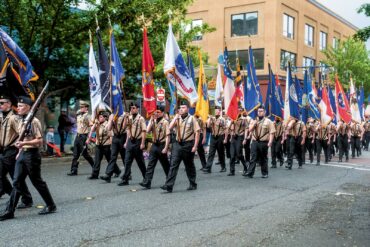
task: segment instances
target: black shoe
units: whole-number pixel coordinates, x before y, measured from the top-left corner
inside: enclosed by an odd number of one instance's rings
[[[204,167],[200,168],[200,171],[203,171],[207,168],[202,168]]]
[[[253,178],[253,175],[247,173],[247,175],[246,173],[244,177],[249,178],[251,178],[249,179]]]
[[[208,174],[211,173],[211,169],[204,168],[203,171],[204,174]]]
[[[272,165],[271,168],[277,168],[277,166],[276,165]]]
[[[164,185],[160,187],[161,189],[166,191],[170,193],[173,191],[173,188],[166,185]]]
[[[129,181],[132,180],[132,176],[130,175],[128,179]]]
[[[14,217],[14,213],[6,211],[1,214],[0,215],[0,221],[8,220],[9,219],[13,219]]]
[[[225,172],[226,172],[226,168],[223,168],[218,172],[222,172],[220,173]]]
[[[69,176],[77,176],[78,175],[77,172],[70,172],[66,174]]]
[[[299,165],[298,169],[302,169],[302,165]]]
[[[220,165],[222,163],[220,162],[216,162],[215,165]]]
[[[126,180],[122,180],[116,185],[120,186],[124,186],[129,185],[129,182]]]
[[[140,183],[139,184],[139,185],[147,189],[151,189],[151,185],[148,183],[142,182]]]
[[[284,162],[280,162],[280,167],[283,166]]]
[[[187,188],[188,192],[190,190],[196,190],[197,188],[197,184],[193,185],[189,185],[189,187]]]
[[[86,179],[93,180],[98,179],[98,176],[92,175],[90,176]]]
[[[105,176],[100,176],[100,179],[106,181],[108,183],[112,182],[111,181],[111,176],[107,175],[103,175]]]
[[[55,213],[57,209],[58,208],[54,205],[50,206],[47,206],[38,213],[40,215],[44,215],[54,213]]]
[[[262,175],[261,179],[262,178],[268,178],[268,175]]]
[[[290,170],[292,169],[292,167],[288,165],[287,165],[284,167]]]
[[[121,170],[118,171],[120,172],[115,173],[114,176],[116,178],[120,176],[121,172]]]
[[[227,176],[235,176],[235,173],[234,172],[230,172]]]
[[[21,202],[21,204],[20,204],[15,208],[19,209],[23,209],[30,208],[33,206],[33,203],[29,203],[25,204],[26,203]]]
[[[236,165],[240,164],[240,161],[236,161],[235,163]]]

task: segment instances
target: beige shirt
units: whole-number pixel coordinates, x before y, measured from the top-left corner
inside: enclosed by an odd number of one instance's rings
[[[340,135],[343,135],[348,134],[349,127],[346,123],[342,123],[344,124],[340,125],[338,131]]]
[[[176,139],[178,142],[185,141],[191,141],[195,139],[195,134],[200,131],[200,127],[197,121],[194,117],[189,114],[187,114],[189,115],[185,118],[180,117],[180,119],[176,121],[176,125],[179,129],[179,131],[176,131]]]
[[[318,130],[316,134],[317,134],[317,139],[324,140],[328,140],[329,135],[330,131],[330,127],[329,125],[324,127],[324,126],[321,125],[321,126]]]
[[[88,134],[90,130],[90,117],[88,113],[86,112],[87,113],[79,114],[77,117],[77,133],[80,134]]]
[[[243,136],[245,132],[246,127],[248,127],[247,124],[247,119],[243,117],[239,117],[238,119],[233,122],[230,126],[230,132],[232,135]]]
[[[351,126],[351,130],[352,136],[359,137],[361,136],[361,128],[360,124],[356,123],[353,123]]]
[[[370,123],[368,122],[364,122],[363,127],[365,131],[365,132],[369,132],[370,130]]]
[[[226,121],[223,117],[219,116],[218,118],[212,116],[210,120],[210,126],[212,135],[215,136],[224,135],[225,133],[226,125]]]
[[[282,136],[284,131],[283,123],[281,121],[279,122],[274,122],[275,130],[276,130],[275,135],[274,135],[276,139]]]
[[[130,115],[128,119],[128,123],[127,130],[130,134],[130,137],[133,139],[140,139],[143,132],[146,132],[146,128],[145,119],[139,114],[137,114],[136,118],[133,118],[133,115]]]
[[[42,129],[40,121],[36,118],[33,118],[33,119],[30,125],[29,124],[29,128],[26,132],[26,134],[24,138],[24,141],[31,141],[35,139],[42,139]],[[42,144],[38,145],[26,145],[22,147],[22,149],[33,148],[37,148],[41,147]],[[24,127],[25,123],[21,120],[19,122],[18,129],[18,133],[20,133]]]
[[[18,129],[21,118],[15,114],[11,111],[10,111],[5,118],[0,120],[1,121],[0,128],[0,147],[5,148],[5,147],[14,146],[17,139],[19,135]]]
[[[306,126],[307,133],[307,137],[311,139],[314,137],[315,133],[315,124],[313,123],[307,123]]]
[[[170,135],[170,132],[169,123],[166,119],[162,118],[158,123],[158,120],[155,120],[154,125],[152,123],[151,133],[152,131],[153,137],[153,142],[165,143],[165,138]]]
[[[112,137],[113,134],[112,131],[108,131],[107,127],[108,123],[107,121],[100,123],[97,120],[96,123],[96,130],[95,128],[96,136],[96,145],[111,145],[112,141],[111,137]]]
[[[298,121],[294,123],[292,128],[289,131],[288,135],[290,135],[296,137],[302,136],[303,132],[306,131],[306,127],[304,123],[302,121]]]
[[[128,119],[128,114],[124,113],[124,115],[121,115],[113,124],[113,132],[115,136],[121,135],[125,133],[127,129],[127,123],[124,129],[124,121]]]
[[[261,120],[257,120],[257,125],[254,129],[252,133],[252,140],[259,141],[269,141],[270,135],[276,133],[276,130],[274,125],[272,121],[269,119],[265,117]]]

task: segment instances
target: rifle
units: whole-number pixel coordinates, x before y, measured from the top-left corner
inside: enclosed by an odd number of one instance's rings
[[[48,80],[35,102],[32,106],[24,121],[24,125],[23,128],[22,128],[17,141],[23,141],[25,137],[27,131],[33,119],[36,114],[44,96],[49,85],[49,81]]]

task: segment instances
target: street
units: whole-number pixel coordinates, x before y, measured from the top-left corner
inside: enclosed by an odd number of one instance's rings
[[[132,179],[129,186],[121,187],[117,186],[119,179],[115,177],[109,185],[101,180],[90,180],[86,179],[92,169],[83,161],[77,177],[66,177],[71,161],[67,158],[43,158],[43,178],[47,182],[58,208],[57,213],[46,216],[38,216],[36,205],[43,205],[43,201],[27,179],[34,201],[34,207],[26,210],[16,210],[15,220],[0,222],[0,246],[369,246],[370,238],[370,152],[363,152],[363,157],[351,159],[349,163],[337,163],[337,156],[327,165],[306,164],[301,170],[295,162],[291,171],[281,167],[269,170],[269,178],[263,180],[258,166],[254,179],[247,179],[241,176],[242,165],[237,166],[237,173],[235,177],[229,177],[224,173],[219,173],[220,166],[214,166],[212,174],[204,174],[199,171],[200,163],[196,159],[198,190],[190,192],[186,190],[188,183],[183,164],[181,165],[173,193],[169,194],[165,193],[159,188],[164,182],[165,177],[161,165],[157,164],[151,190],[144,190],[138,184],[142,179],[135,162],[133,166]],[[4,196],[0,201],[1,211],[5,206],[8,196]],[[101,174],[102,176],[107,162],[103,162]]]

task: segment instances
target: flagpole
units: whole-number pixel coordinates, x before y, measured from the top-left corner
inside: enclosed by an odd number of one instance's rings
[[[108,17],[109,29],[110,27],[109,31],[110,37],[109,35],[110,41],[110,67],[109,65],[110,71],[109,76],[110,86],[109,91],[110,89],[110,108],[113,110],[112,106],[113,108],[112,89],[112,66],[111,68],[112,60],[112,49],[111,44],[112,40],[112,34],[113,32],[111,23],[109,14],[108,13]]]

